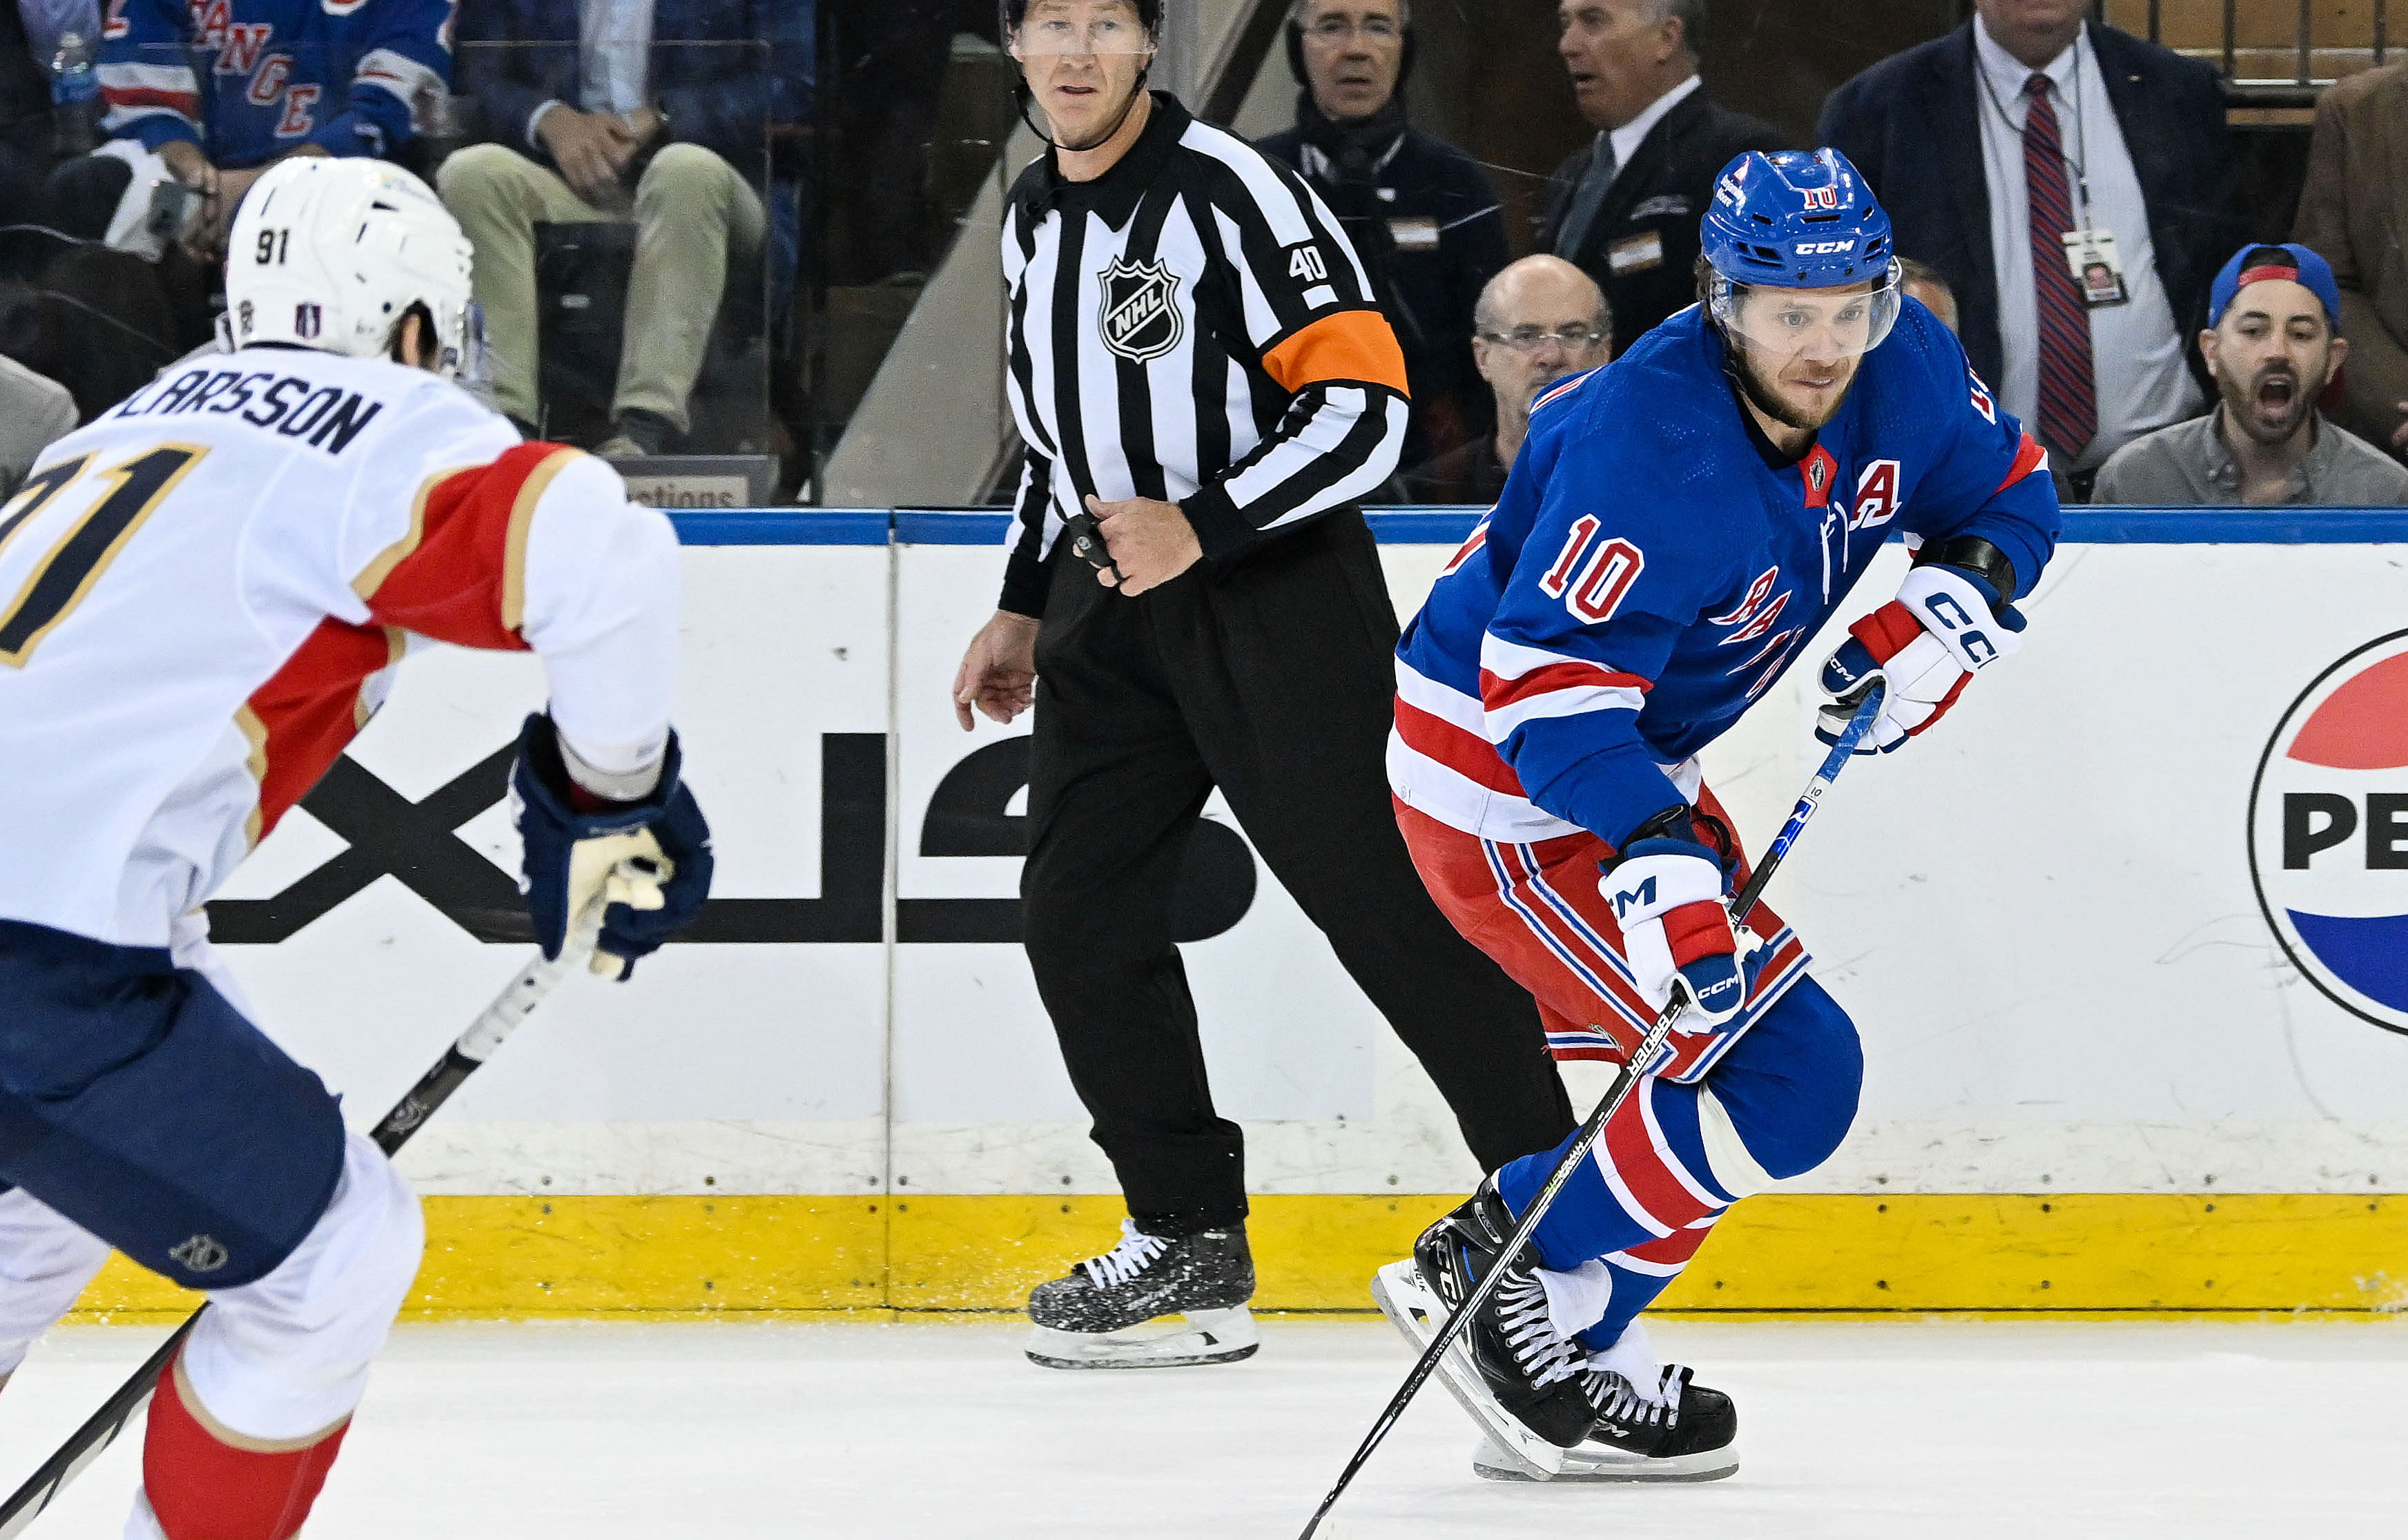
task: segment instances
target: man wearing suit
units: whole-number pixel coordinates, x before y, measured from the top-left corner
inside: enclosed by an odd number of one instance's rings
[[[1605,292],[1624,346],[1695,301],[1699,227],[1716,176],[1744,150],[1788,148],[1782,132],[1761,121],[1717,107],[1706,98],[1697,69],[1707,0],[1561,0],[1559,45],[1584,117],[1598,130],[1592,142],[1559,166],[1548,187],[1537,245],[1584,269]]]
[[[2080,490],[2113,451],[2136,436],[2197,414],[2204,400],[2190,341],[2201,330],[2215,264],[2243,238],[2231,212],[2233,178],[2221,83],[2212,67],[2084,19],[2086,0],[1975,0],[1976,18],[1952,34],[1879,63],[1842,87],[1827,101],[1818,135],[1852,159],[1891,213],[1899,253],[1929,263],[1951,284],[1961,307],[1961,337],[1975,369],[2052,452],[2056,469]]]
[[[457,151],[439,170],[439,192],[475,246],[474,293],[483,311],[500,406],[525,430],[536,421],[538,323],[534,224],[630,219],[638,226],[610,436],[596,452],[613,458],[665,452],[689,430],[688,402],[723,295],[728,254],[758,252],[767,238],[767,140],[773,124],[802,121],[811,6],[792,0],[470,0],[460,9],[462,93],[475,96],[494,141]]]
[[[2325,91],[2317,106],[2307,180],[2292,237],[2329,261],[2339,285],[2343,324],[2351,340],[2344,409],[2334,415],[2344,428],[2397,453],[2408,449],[2408,64],[2394,64],[2351,76]]]

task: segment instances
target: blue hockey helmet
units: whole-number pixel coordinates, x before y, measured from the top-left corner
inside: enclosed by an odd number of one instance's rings
[[[1839,150],[1828,148],[1812,151],[1749,151],[1731,161],[1719,177],[1701,230],[1709,309],[1721,328],[1773,349],[1791,343],[1791,336],[1757,335],[1770,324],[1743,322],[1745,291],[1751,288],[1795,290],[1836,289],[1870,284],[1864,307],[1850,307],[1847,349],[1868,352],[1885,337],[1899,316],[1900,270],[1894,254],[1890,221],[1857,171]]]

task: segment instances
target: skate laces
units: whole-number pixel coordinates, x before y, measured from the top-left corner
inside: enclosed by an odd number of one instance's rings
[[[1600,1367],[1598,1358],[1589,1360],[1586,1390],[1600,1419],[1625,1431],[1634,1431],[1677,1425],[1681,1397],[1690,1372],[1678,1365],[1666,1365],[1650,1390],[1643,1390],[1622,1373]]]
[[[1132,1219],[1122,1220],[1122,1239],[1111,1251],[1076,1264],[1096,1287],[1111,1287],[1128,1281],[1168,1250],[1170,1241],[1140,1232]]]
[[[1570,1378],[1585,1366],[1575,1344],[1555,1330],[1545,1289],[1534,1274],[1515,1273],[1499,1284],[1497,1292],[1499,1329],[1533,1389],[1542,1389],[1559,1380]]]

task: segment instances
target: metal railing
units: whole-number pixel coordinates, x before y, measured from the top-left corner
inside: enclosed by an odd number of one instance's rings
[[[2388,0],[2370,0],[2367,31],[2346,37],[2316,37],[2316,0],[2298,0],[2296,30],[2288,44],[2245,44],[2242,37],[2242,0],[2221,0],[2219,35],[2211,43],[2186,36],[2168,45],[2165,0],[2146,0],[2144,31],[2148,39],[2216,63],[2227,82],[2229,97],[2235,106],[2276,107],[2313,106],[2317,94],[2340,77],[2338,73],[2318,73],[2318,52],[2325,53],[2327,64],[2356,55],[2379,67],[2388,61]],[[2109,6],[2108,0],[2090,0],[2093,20],[2114,25],[2113,10],[2129,14],[2128,5]],[[2293,65],[2286,73],[2263,72],[2263,64],[2269,54],[2288,54]]]

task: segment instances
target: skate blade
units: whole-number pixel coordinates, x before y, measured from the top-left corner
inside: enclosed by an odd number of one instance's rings
[[[1512,1479],[1544,1481],[1555,1479],[1565,1451],[1534,1434],[1497,1403],[1469,1356],[1469,1349],[1459,1336],[1440,1359],[1436,1376],[1486,1436],[1484,1447],[1495,1449],[1506,1464],[1520,1473]],[[1427,1285],[1411,1259],[1381,1267],[1369,1287],[1375,1300],[1417,1355],[1425,1350],[1448,1318],[1447,1308]]]
[[[1725,1478],[1734,1474],[1741,1464],[1735,1446],[1666,1459],[1651,1459],[1589,1443],[1563,1452],[1562,1468],[1553,1476],[1536,1476],[1490,1437],[1475,1450],[1472,1461],[1474,1473],[1484,1480],[1508,1482],[1598,1483],[1702,1482]]]
[[[1071,1370],[1166,1368],[1231,1362],[1253,1356],[1259,1345],[1257,1329],[1249,1309],[1243,1305],[1225,1309],[1191,1311],[1183,1318],[1167,1318],[1110,1333],[1082,1333],[1033,1325],[1025,1353],[1032,1362],[1050,1368]]]

